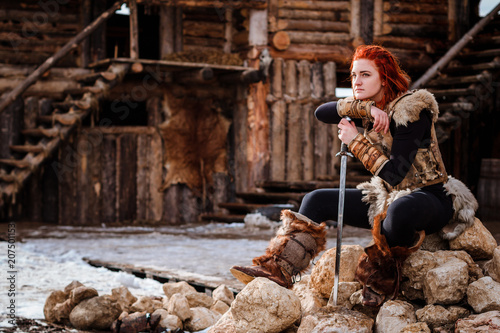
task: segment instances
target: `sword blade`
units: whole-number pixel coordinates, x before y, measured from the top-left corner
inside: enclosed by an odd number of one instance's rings
[[[343,215],[344,211],[345,193],[346,174],[347,160],[347,153],[346,153],[347,148],[341,150],[345,153],[341,153],[341,161],[340,176],[339,191],[338,214],[338,218],[336,250],[335,266],[334,287],[330,296],[328,303],[337,306],[340,265],[342,241]]]

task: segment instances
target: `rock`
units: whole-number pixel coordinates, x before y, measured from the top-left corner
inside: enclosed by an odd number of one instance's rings
[[[349,309],[352,309],[353,305],[350,301],[350,298],[352,294],[361,289],[361,284],[357,282],[339,282],[338,289],[338,294],[337,303],[339,306],[343,306]]]
[[[146,296],[142,296],[137,299],[137,301],[133,303],[130,307],[131,312],[141,312],[152,313],[155,311],[155,307],[153,298]],[[156,308],[161,308],[163,305],[162,302],[159,306],[157,305],[156,304]]]
[[[232,315],[231,311],[227,311],[217,322],[217,323],[210,328],[207,333],[239,333],[236,328],[236,323],[233,318]]]
[[[58,322],[57,318],[56,313],[53,312],[55,306],[60,303],[64,303],[68,297],[68,293],[59,290],[57,291],[53,291],[48,297],[45,302],[43,311],[46,321],[51,322]]]
[[[69,295],[72,290],[78,287],[84,286],[83,284],[78,281],[74,280],[64,288],[64,292],[68,294]]]
[[[184,324],[184,329],[190,332],[195,332],[203,330],[214,325],[222,316],[221,314],[212,311],[204,307],[195,307],[191,309],[192,315],[190,319],[186,320]]]
[[[402,329],[399,333],[431,333],[431,331],[427,324],[423,322],[416,322],[418,323],[413,323],[408,325]]]
[[[77,305],[75,307],[71,312],[69,318],[72,325],[79,330],[109,330],[112,324],[120,315],[122,311],[120,305],[113,301],[110,295],[104,295],[91,298],[83,301]]]
[[[62,322],[67,319],[69,319],[69,316],[71,312],[76,305],[72,300],[71,298],[67,299],[62,303],[57,303],[53,309],[53,313],[56,319],[55,322]]]
[[[455,239],[449,241],[451,251],[452,250],[463,250],[470,254],[472,258],[476,260],[485,259],[491,259],[493,256],[493,252],[498,245],[495,239],[482,223],[479,219],[475,218],[473,225],[467,229]]]
[[[123,311],[130,311],[130,306],[138,300],[125,286],[122,286],[117,288],[112,289],[112,297],[121,307]]]
[[[234,293],[225,285],[221,285],[215,289],[212,293],[212,297],[214,301],[220,300],[230,306],[231,304],[234,300]]]
[[[416,311],[417,320],[421,322],[425,322],[428,326],[428,327],[432,329],[447,325],[453,324],[460,318],[468,316],[471,312],[466,309],[461,307],[455,306],[450,306],[448,309],[440,305],[426,305],[425,307]]]
[[[190,308],[199,307],[204,307],[209,309],[213,304],[213,298],[204,293],[200,292],[192,292],[190,293],[186,293],[185,296],[188,301]]]
[[[485,332],[498,332],[500,328],[500,311],[491,311],[476,315],[472,315],[466,318],[458,320],[455,326],[455,333]]]
[[[292,291],[282,287],[275,283],[265,278],[257,278],[250,282],[236,297],[231,306],[230,311],[235,322],[235,327],[238,332],[244,332],[277,333],[282,331],[291,325],[301,317],[301,309],[300,300]]]
[[[420,250],[409,256],[403,264],[402,271],[402,276],[408,279],[402,283],[401,290],[406,297],[411,300],[424,299],[423,286],[428,272],[433,269],[445,264],[453,259],[459,259],[467,263],[469,280],[468,283],[472,282],[483,276],[482,270],[465,251],[442,251],[432,252]]]
[[[182,282],[170,283],[164,283],[162,287],[165,294],[169,299],[172,295],[179,293],[184,295],[188,293],[195,292],[197,292],[195,288],[184,281],[180,281]]]
[[[487,262],[484,266],[484,270],[486,275],[490,276],[494,280],[497,282],[500,282],[500,247],[496,247],[493,253],[493,258]]]
[[[168,313],[168,311],[164,309],[158,309],[152,314],[154,315],[158,315],[160,316],[160,320],[158,326],[163,330],[169,330],[173,331],[178,330],[182,330],[183,328],[183,324],[179,317],[176,316]]]
[[[216,300],[214,304],[211,306],[210,310],[211,310],[218,313],[222,315],[226,313],[230,308],[231,307],[224,302],[220,300]]]
[[[420,248],[422,250],[433,252],[439,251],[442,250],[449,250],[449,242],[441,237],[438,233],[432,233],[434,234],[426,235],[426,236]]]
[[[487,276],[489,277],[484,277],[474,282],[468,286],[467,293],[467,297],[469,305],[473,308],[476,313],[488,312],[489,311],[500,310],[500,283],[495,281],[491,277]]]
[[[375,327],[375,332],[382,333],[395,332],[399,332],[403,329],[408,325],[416,322],[415,310],[411,304],[407,302],[398,300],[386,301],[383,305],[382,305],[376,318]]]
[[[308,319],[302,320],[297,333],[309,333],[338,332],[361,333],[367,333],[372,332],[373,320],[364,314],[338,306],[330,306],[323,309],[317,313],[306,317]]]
[[[98,296],[98,293],[96,289],[89,287],[84,286],[82,285],[71,290],[70,295],[70,297],[72,301],[75,305],[86,299]]]
[[[469,279],[468,272],[468,267],[467,263],[459,259],[454,258],[442,265],[428,271],[425,277],[423,290],[425,299],[427,304],[433,304],[437,303],[444,304],[454,304],[462,300],[466,293]]]
[[[323,254],[314,267],[311,273],[310,288],[316,291],[323,297],[328,299],[334,283],[336,248],[331,248]],[[340,268],[339,277],[339,281],[350,282],[354,282],[355,271],[360,257],[364,251],[362,247],[358,245],[342,245]]]
[[[177,293],[171,296],[168,304],[167,311],[171,314],[175,315],[180,318],[183,322],[188,319],[192,316],[192,314],[188,301],[185,296],[179,293]]]
[[[302,312],[302,316],[319,311],[323,307],[327,305],[327,299],[324,299],[320,294],[309,288],[310,275],[306,275],[302,277],[301,281],[295,283],[292,290],[299,297],[301,304]]]

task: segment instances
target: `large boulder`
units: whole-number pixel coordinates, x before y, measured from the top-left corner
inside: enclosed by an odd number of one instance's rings
[[[303,318],[299,327],[297,333],[312,333],[335,332],[364,333],[371,333],[374,321],[367,316],[359,312],[353,311],[343,307],[337,306],[336,307],[330,306],[322,309],[315,314],[311,314]]]
[[[69,318],[72,325],[76,328],[82,330],[109,330],[112,324],[121,314],[122,310],[119,304],[115,301],[114,301],[110,295],[105,295],[84,300],[71,311]]]
[[[493,280],[491,277],[487,276],[480,279],[474,282],[468,286],[467,293],[467,297],[469,305],[473,308],[476,313],[479,313],[496,310],[500,310],[500,283]]]
[[[491,259],[493,256],[493,251],[498,245],[495,239],[489,231],[484,226],[479,219],[475,218],[474,224],[456,238],[449,241],[451,251],[452,250],[463,250],[470,254],[472,258],[476,260],[485,259]]]
[[[236,331],[241,332],[278,333],[290,326],[300,318],[301,314],[301,306],[299,298],[295,295],[293,291],[286,289],[271,281],[265,278],[257,278],[250,282],[236,297],[231,306],[230,312],[235,323]]]
[[[484,266],[484,270],[486,275],[490,276],[494,280],[498,282],[500,282],[500,246],[496,247],[493,253],[493,258],[487,262]]]
[[[336,252],[336,248],[331,248],[323,254],[314,267],[311,273],[310,284],[310,288],[314,290],[324,297],[328,299],[331,293],[334,283],[335,268]],[[365,249],[358,245],[342,245],[339,275],[339,281],[348,282],[355,282],[355,273],[359,259]]]
[[[166,296],[169,298],[173,295],[179,293],[183,295],[193,292],[197,292],[195,288],[184,281],[180,281],[182,282],[171,282],[163,284],[162,288]]]
[[[423,285],[424,296],[427,304],[454,304],[462,300],[466,293],[469,279],[468,272],[468,267],[467,263],[459,259],[454,258],[449,261],[439,266],[428,271],[424,279],[424,287]]]
[[[417,322],[415,312],[413,305],[407,302],[398,300],[394,300],[385,302],[381,307],[376,318],[375,327],[375,332],[380,333],[399,332],[403,329],[410,324]]]
[[[190,332],[195,332],[203,330],[214,325],[222,316],[221,314],[215,312],[210,310],[205,307],[195,307],[191,309],[192,315],[190,319],[186,320],[184,324],[184,328]]]
[[[459,333],[476,332],[498,332],[500,325],[500,311],[491,311],[476,315],[472,315],[466,318],[458,320],[455,326],[455,332]]]

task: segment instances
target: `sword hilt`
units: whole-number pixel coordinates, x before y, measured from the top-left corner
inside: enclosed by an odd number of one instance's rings
[[[348,147],[345,143],[342,142],[340,151],[335,155],[337,156],[341,156],[346,155],[352,157],[354,156],[349,152]],[[352,121],[350,117],[347,116],[343,118],[350,122]]]

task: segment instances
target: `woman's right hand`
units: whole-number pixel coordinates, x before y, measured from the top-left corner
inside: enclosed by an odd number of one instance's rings
[[[387,133],[389,129],[390,121],[389,123],[389,118],[386,112],[372,105],[370,111],[371,111],[371,115],[374,119],[374,123],[373,127],[376,132],[378,132],[382,131],[385,133]]]

